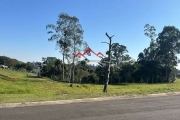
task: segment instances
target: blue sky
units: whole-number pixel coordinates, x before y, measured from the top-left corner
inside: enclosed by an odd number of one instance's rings
[[[132,58],[137,59],[138,54],[143,51],[143,49],[149,46],[150,39],[144,35],[144,25],[148,23],[148,24],[153,25],[157,29],[157,33],[161,32],[164,26],[172,25],[180,29],[180,0],[0,0],[0,16],[1,14],[0,23],[0,56],[2,55],[17,59],[24,62],[31,61],[41,61],[42,57],[48,57],[48,56],[60,58],[61,60],[62,56],[55,48],[55,42],[49,42],[48,39],[49,35],[47,34],[46,25],[49,24],[55,24],[58,19],[58,15],[61,13],[66,13],[71,16],[75,16],[79,19],[81,24],[84,31],[84,40],[89,44],[90,48],[96,52],[100,52],[105,53],[108,49],[108,45],[100,43],[103,41],[109,42],[109,39],[105,36],[106,31],[110,36],[114,35],[112,41],[117,42],[127,47],[129,54]],[[96,59],[96,56],[92,56],[88,59]]]

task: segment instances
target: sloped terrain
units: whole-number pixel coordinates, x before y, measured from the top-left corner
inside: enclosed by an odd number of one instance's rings
[[[103,93],[103,85],[87,84],[73,84],[73,87],[68,86],[71,84],[67,83],[53,81],[47,78],[39,78],[34,74],[32,74],[24,72],[16,71],[5,69],[0,69],[0,103],[7,103],[22,102],[20,103],[29,102],[39,101],[60,100],[76,99],[89,98],[99,97],[116,96],[129,96],[144,95],[158,93],[179,92],[180,90],[180,81],[179,79],[174,82],[175,83],[152,84],[128,84],[124,83],[117,85],[108,85],[108,91],[107,93]]]

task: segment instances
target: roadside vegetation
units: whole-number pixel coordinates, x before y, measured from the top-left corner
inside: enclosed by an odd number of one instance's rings
[[[37,75],[31,73],[21,72],[4,69],[0,69],[0,103],[14,103],[19,102],[23,103],[27,102],[40,101],[62,100],[74,99],[91,98],[97,97],[118,96],[129,96],[144,95],[156,93],[160,93],[175,92],[180,91],[180,80],[178,79],[173,83],[152,84],[132,83],[124,83],[116,85],[109,85],[109,92],[107,93],[103,93],[102,90],[103,85],[91,84],[74,84],[73,87],[69,87],[69,83],[60,82],[54,81],[48,78],[38,78]]]

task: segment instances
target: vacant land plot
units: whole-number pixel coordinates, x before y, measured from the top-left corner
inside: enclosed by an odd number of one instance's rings
[[[176,80],[176,82],[174,83],[158,84],[131,84],[109,85],[108,87],[108,93],[104,93],[102,92],[103,88],[103,85],[84,84],[80,85],[74,84],[73,87],[69,87],[69,83],[64,83],[53,81],[47,78],[38,78],[34,75],[30,73],[27,77],[26,73],[9,70],[4,69],[0,69],[0,103],[29,102],[37,101],[56,100],[76,99],[87,98],[101,97],[114,96],[121,96],[126,95],[130,96],[139,95],[143,95],[157,93],[177,92],[180,91],[180,80]]]

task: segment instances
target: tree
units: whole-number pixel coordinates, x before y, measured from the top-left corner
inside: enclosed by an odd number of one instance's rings
[[[97,66],[96,70],[95,71],[96,74],[99,78],[99,83],[104,83],[105,81],[105,75],[106,73],[105,66],[99,66],[101,65]]]
[[[144,51],[145,55],[146,55],[148,60],[154,60],[155,58],[155,57],[157,50],[156,51],[157,45],[155,41],[155,37],[158,35],[155,33],[156,30],[154,26],[149,26],[151,25],[147,24],[144,26],[145,30],[144,29],[145,33],[143,33],[151,39],[150,44],[150,46],[146,49]]]
[[[83,79],[81,78],[87,78],[89,74],[88,69],[89,71],[89,67],[85,61],[81,61],[77,63],[79,64],[76,65],[76,73],[75,71],[76,77],[76,81],[78,82],[79,80],[80,84]]]
[[[26,64],[26,70],[28,71],[32,71],[34,67],[32,63],[28,62]]]
[[[121,82],[127,82],[125,83],[130,82],[134,82],[133,74],[135,70],[135,68],[134,64],[131,64],[131,62],[125,62],[127,63],[123,64],[121,70],[120,68],[120,73],[119,73],[123,81]]]
[[[117,65],[114,67],[120,67],[120,65],[124,62],[126,62],[130,60],[131,58],[128,54],[124,54],[128,52],[127,48],[125,47],[127,46],[121,45],[118,43],[114,43],[112,44],[111,55],[111,60],[112,64]]]
[[[74,57],[77,51],[79,51],[82,46],[83,42],[83,32],[84,32],[78,18],[74,16],[69,16],[68,14],[64,13],[63,13],[58,16],[59,18],[57,22],[57,25],[50,24],[45,27],[51,29],[55,31],[48,31],[49,34],[53,34],[52,35],[49,39],[49,41],[57,40],[57,45],[60,49],[63,55],[63,80],[64,78],[64,59],[65,57],[70,59],[74,59],[72,60],[73,64],[73,75],[72,79],[73,83],[74,81],[75,61]]]
[[[9,67],[10,68],[14,68],[16,64],[23,63],[15,59],[10,58],[6,56],[0,56],[0,65],[5,65]]]
[[[58,47],[63,56],[63,81],[64,79],[64,60],[65,54],[68,52],[69,48],[67,47],[71,46],[70,38],[72,37],[71,30],[72,32],[72,24],[74,17],[72,17],[65,13],[60,13],[62,14],[59,14],[58,18],[59,18],[56,23],[56,25],[50,24],[49,23],[46,27],[46,29],[51,29],[51,31],[48,31],[48,34],[51,34],[50,38],[47,40],[52,41],[54,41],[55,40]]]
[[[155,32],[156,30],[154,26],[149,26],[151,25],[147,24],[144,26],[145,30],[144,29],[145,33],[143,33],[151,39],[151,43],[152,42],[156,39],[153,38],[157,36]]]
[[[58,59],[55,57],[51,57],[43,58],[45,57],[42,58],[43,64],[45,64],[42,69],[42,76],[53,77],[51,76],[55,77],[56,75],[56,78],[59,74],[60,76],[62,71],[61,70],[62,61]],[[57,79],[55,80],[60,80],[58,79]]]
[[[157,68],[159,64],[157,63],[159,63],[156,58],[158,49],[157,48],[157,42],[155,41],[155,37],[157,36],[155,32],[156,31],[155,27],[148,24],[147,24],[143,27],[145,28],[144,32],[145,32],[144,34],[149,37],[151,41],[150,40],[150,45],[149,47],[144,49],[144,51],[139,54],[138,57],[138,61],[141,66],[140,67],[140,71],[142,72],[141,74],[143,77],[143,79],[146,79],[147,84],[150,80],[151,78],[152,84],[154,80],[153,79],[155,78],[156,74],[155,74],[158,69],[154,69],[153,68]],[[153,70],[152,72],[152,68]]]
[[[72,82],[74,82],[75,76],[74,77],[75,73],[75,60],[78,58],[74,58],[75,54],[80,51],[82,50],[83,40],[83,32],[84,32],[80,23],[79,24],[79,19],[75,17],[73,17],[72,20],[71,30],[70,31],[71,35],[71,39],[72,47],[70,49],[70,54],[74,55],[69,57],[73,58],[73,70],[72,75],[73,73],[72,78]]]
[[[140,64],[139,69],[138,71],[141,76],[142,77],[137,79],[141,79],[145,82],[149,83],[150,80],[150,78],[153,84],[153,79],[155,78],[157,69],[153,69],[153,68],[157,68],[158,66],[159,65],[157,59],[156,61],[157,49],[157,42],[155,40],[156,34],[155,32],[156,30],[154,26],[149,26],[151,25],[147,24],[143,27],[145,28],[144,32],[145,32],[144,34],[149,37],[151,41],[150,40],[150,45],[149,47],[144,49],[143,52],[139,53],[138,58],[138,63]]]
[[[103,92],[107,92],[107,89],[109,81],[110,70],[111,56],[112,42],[112,38],[114,35],[110,37],[106,32],[106,35],[108,38],[110,42],[108,43],[109,45],[109,49],[108,56],[107,63],[106,67],[107,65],[106,70],[106,78],[104,86]],[[105,43],[107,43],[106,41]]]
[[[179,29],[178,29],[173,26],[166,26],[164,27],[162,32],[158,34],[158,37],[157,42],[159,47],[158,56],[159,54],[159,59],[161,63],[161,65],[165,65],[166,69],[166,81],[169,82],[169,78],[170,70],[168,70],[172,67],[176,66],[177,64],[177,60],[176,53],[180,52],[179,51],[180,45],[180,33]]]
[[[137,72],[141,77],[137,79],[142,79],[148,83],[154,83],[154,79],[155,80],[157,80],[155,82],[168,82],[173,81],[174,77],[169,75],[176,74],[171,72],[175,71],[174,68],[177,64],[177,59],[176,54],[179,50],[180,46],[180,33],[178,29],[173,26],[166,26],[164,27],[162,32],[158,34],[158,37],[155,41],[154,37],[156,36],[155,32],[155,28],[154,26],[146,25],[145,28],[145,35],[147,35],[151,40],[150,45],[149,47],[144,49],[144,51],[139,54],[138,59],[139,68],[137,71]],[[169,79],[170,77],[170,81]]]

